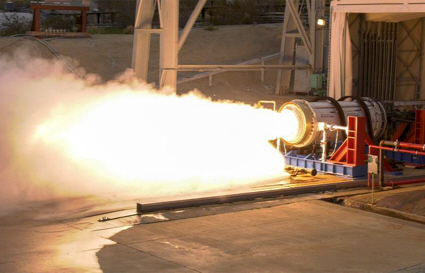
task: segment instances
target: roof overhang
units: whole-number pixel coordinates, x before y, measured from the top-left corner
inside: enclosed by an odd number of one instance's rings
[[[353,13],[377,14],[384,13],[382,14],[395,13],[425,13],[425,0],[342,0],[340,1],[331,1],[331,8],[332,12]]]

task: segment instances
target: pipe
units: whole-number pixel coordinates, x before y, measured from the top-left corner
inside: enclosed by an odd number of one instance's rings
[[[311,67],[308,65],[286,65],[268,64],[264,65],[244,64],[238,64],[236,65],[180,65],[176,68],[169,68],[165,69],[171,71],[175,70],[182,71],[202,71],[200,72],[209,71],[213,71],[217,72],[226,71],[252,71],[259,70],[257,71],[266,70],[310,70]]]
[[[346,132],[347,134],[348,128],[347,126],[343,126],[328,124],[327,127],[328,128],[332,131],[335,130],[342,130]]]
[[[348,132],[348,127],[324,123],[325,122],[319,122],[318,125],[319,131],[322,131],[322,139],[320,143],[320,145],[322,148],[322,154],[321,161],[324,162],[326,161],[327,155],[327,132],[325,131],[329,130],[330,131],[341,130],[347,134]],[[338,139],[338,137],[335,138],[335,143],[337,143]]]
[[[384,151],[385,150],[381,149],[379,151],[379,184],[381,188],[384,186]],[[380,146],[382,146],[384,142],[382,139],[380,142]]]
[[[384,179],[384,167],[383,152],[384,150],[391,151],[396,151],[404,153],[412,154],[417,155],[421,155],[425,156],[425,152],[414,151],[410,150],[401,149],[397,149],[397,147],[385,147],[381,145],[383,145],[385,141],[383,139],[380,143],[380,146],[374,145],[369,145],[369,155],[373,154],[371,149],[378,149],[379,151],[379,184],[382,188],[385,184],[386,186]],[[368,176],[368,184],[370,187],[370,176]],[[395,143],[391,141],[390,141],[388,142]],[[408,183],[406,182],[406,184],[410,184]],[[416,182],[414,183],[418,183],[420,182]],[[400,183],[403,182],[402,180]],[[407,143],[410,144],[412,143]],[[410,180],[405,180],[408,181]]]
[[[380,149],[390,151],[395,151],[405,153],[416,155],[421,155],[425,156],[425,152],[414,151],[410,150],[401,149],[397,149],[390,147],[386,147],[374,145],[370,145],[369,148],[369,154],[371,154],[370,150],[373,149]]]
[[[399,185],[404,185],[420,183],[425,183],[425,179],[414,179],[416,180],[411,180],[395,181],[396,182],[392,181],[385,183],[386,186],[391,186],[393,187]]]
[[[322,148],[322,154],[321,161],[324,162],[326,161],[327,151],[327,136],[326,129],[324,129],[322,133],[323,134],[322,139],[320,143],[320,144]],[[337,141],[336,139],[335,141]]]
[[[383,141],[382,145],[395,147],[395,148],[397,151],[399,147],[403,148],[407,148],[419,150],[425,151],[425,144],[420,144],[404,142],[394,141],[390,141],[386,140],[388,141]]]

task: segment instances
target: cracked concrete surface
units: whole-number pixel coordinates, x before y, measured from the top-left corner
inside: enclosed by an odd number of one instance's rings
[[[38,217],[43,211],[24,211],[1,218],[0,231],[1,248],[0,263],[0,272],[279,272],[423,272],[425,260],[425,226],[405,221],[320,201],[295,199],[299,202],[270,205],[270,201],[262,203],[251,202],[223,206],[214,214],[208,214],[216,208],[196,208],[177,213],[164,213],[163,217],[150,217],[145,221],[134,215],[134,209],[124,210],[106,214],[109,218],[128,216],[105,222],[97,222],[102,215],[83,217],[74,210],[78,217],[63,218],[57,217]],[[91,211],[97,211],[94,205]],[[239,211],[234,208],[239,206]]]

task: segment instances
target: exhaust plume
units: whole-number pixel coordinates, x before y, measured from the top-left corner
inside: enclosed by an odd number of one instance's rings
[[[0,55],[0,126],[2,134],[0,140],[1,165],[0,174],[0,212],[6,212],[23,201],[44,200],[60,197],[87,195],[114,196],[118,198],[188,195],[210,192],[216,192],[243,187],[249,187],[262,181],[283,175],[283,158],[267,141],[276,137],[275,127],[278,115],[272,111],[226,101],[214,102],[195,91],[181,96],[175,95],[168,89],[156,90],[151,86],[136,80],[129,71],[115,80],[101,85],[96,75],[88,75],[82,80],[69,73],[59,62],[30,57],[27,52],[18,51],[12,56]]]

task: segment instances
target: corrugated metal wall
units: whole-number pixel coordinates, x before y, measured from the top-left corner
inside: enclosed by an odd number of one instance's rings
[[[395,75],[397,44],[397,23],[371,22],[365,22],[362,34],[362,40],[359,64],[359,89],[361,96],[372,97],[381,101],[388,100],[393,100],[395,87]]]

